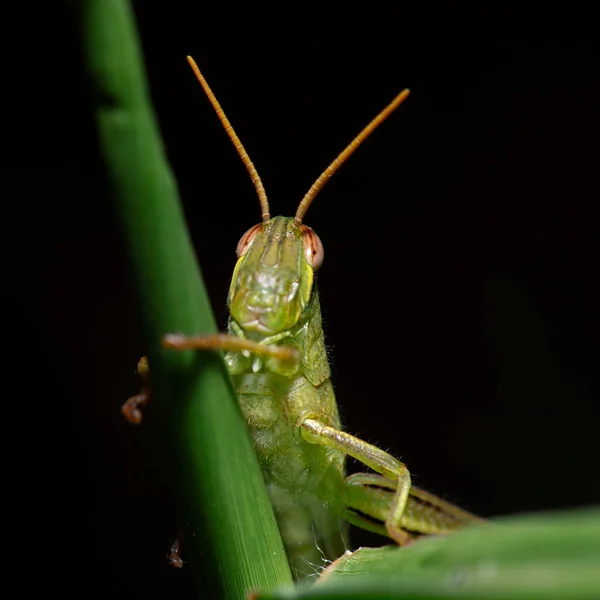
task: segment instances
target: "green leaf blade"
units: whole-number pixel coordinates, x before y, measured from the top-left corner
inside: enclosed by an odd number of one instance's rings
[[[361,599],[387,598],[401,600],[593,600],[600,597],[600,509],[581,509],[554,513],[529,514],[500,519],[485,525],[474,526],[443,538],[425,538],[408,547],[363,548],[342,557],[330,566],[312,588],[266,595],[260,598]]]
[[[99,137],[115,198],[115,203],[139,296],[142,320],[147,335],[151,373],[152,403],[145,420],[154,419],[165,464],[178,490],[184,517],[189,526],[182,551],[191,568],[203,564],[213,588],[205,590],[206,573],[198,580],[202,597],[209,593],[228,598],[244,598],[249,591],[268,590],[292,581],[258,463],[227,371],[220,354],[166,351],[159,346],[162,336],[170,332],[199,333],[216,332],[216,324],[201,277],[178,198],[177,187],[165,155],[149,97],[131,7],[125,0],[80,0],[80,10],[87,65],[90,76]]]

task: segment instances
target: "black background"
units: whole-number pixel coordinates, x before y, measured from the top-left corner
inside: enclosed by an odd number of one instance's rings
[[[346,429],[389,450],[408,464],[415,482],[485,517],[600,502],[598,343],[600,337],[597,229],[600,77],[593,31],[546,12],[486,13],[473,7],[401,6],[397,3],[339,6],[281,5],[134,2],[156,111],[217,318],[224,325],[226,294],[239,236],[261,218],[251,181],[184,59],[194,55],[261,174],[274,214],[291,214],[312,182],[359,130],[405,86],[413,91],[409,99],[340,170],[317,198],[304,220],[321,236],[326,251],[319,284],[336,391]],[[119,598],[189,594],[189,573],[171,570],[164,557],[179,525],[151,451],[152,439],[123,421],[118,408],[138,388],[134,367],[144,349],[94,130],[74,14],[66,4],[38,11],[26,37],[39,48],[38,61],[24,69],[27,82],[6,95],[17,98],[19,113],[5,112],[8,161],[4,173],[16,213],[3,222],[9,246],[4,277],[13,306],[7,313],[6,357],[15,359],[6,376],[6,455],[17,476],[10,494],[16,500],[20,564],[38,569],[47,564],[64,592],[86,591],[75,581],[87,573]],[[356,544],[376,541],[357,532]]]

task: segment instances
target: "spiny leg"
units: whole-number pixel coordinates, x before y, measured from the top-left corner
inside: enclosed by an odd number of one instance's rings
[[[386,452],[354,436],[326,425],[315,419],[307,418],[300,425],[301,434],[307,442],[332,447],[358,460],[395,483],[395,493],[389,507],[388,513],[385,519],[385,527],[388,536],[402,546],[411,542],[411,536],[401,529],[402,517],[407,505],[411,484],[410,474],[406,466]]]
[[[463,509],[427,491],[412,485],[410,492],[409,503],[414,498],[434,508],[438,514],[443,515],[444,520],[449,524],[457,523],[451,527],[454,528],[460,524],[465,525],[471,523],[484,523],[486,520]],[[395,484],[388,479],[379,475],[370,473],[357,473],[348,477],[346,481],[349,485],[360,486],[373,486],[391,490],[395,490]],[[413,503],[417,504],[415,500]]]
[[[373,478],[380,478],[390,485],[383,488],[385,489],[373,487],[363,482],[361,478],[355,475],[369,475],[363,473],[348,476],[344,481],[342,491],[343,517],[353,524],[361,528],[383,536],[389,536],[384,524],[389,512],[397,484],[380,475],[373,474]]]
[[[376,533],[380,523],[385,521],[395,494],[395,484],[380,475],[369,473],[357,473],[345,478],[343,492],[343,502],[346,510],[352,517],[351,522]],[[403,528],[420,535],[444,535],[471,523],[484,521],[428,492],[412,487],[400,525]]]
[[[419,488],[413,486],[411,490],[411,495],[427,503],[445,513],[466,524],[473,523],[485,523],[486,520],[463,509],[431,493]]]
[[[132,424],[137,425],[141,423],[142,419],[142,413],[140,409],[148,403],[149,399],[149,367],[147,357],[142,357],[138,363],[137,367],[137,371],[142,380],[142,387],[139,393],[129,398],[122,406],[121,411],[124,417]]]

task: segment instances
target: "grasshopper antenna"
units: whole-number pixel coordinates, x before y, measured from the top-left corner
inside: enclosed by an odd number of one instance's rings
[[[188,55],[187,60],[207,96],[226,132],[233,143],[236,150],[249,173],[260,201],[263,223],[270,219],[269,205],[265,189],[255,167],[249,157],[244,147],[235,132],[231,124],[202,74],[197,64],[192,57]]]
[[[299,205],[294,219],[296,224],[300,225],[310,205],[325,184],[331,177],[373,131],[388,118],[393,111],[400,106],[410,93],[410,89],[405,89],[399,93],[389,105],[385,108],[363,129],[318,178],[303,198]]]

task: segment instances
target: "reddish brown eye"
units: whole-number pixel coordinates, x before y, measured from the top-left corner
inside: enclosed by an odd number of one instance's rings
[[[324,256],[324,249],[321,241],[317,234],[309,227],[305,225],[301,225],[304,247],[307,261],[309,264],[315,271],[319,269],[322,264]]]
[[[239,240],[236,251],[238,259],[245,254],[256,235],[261,231],[262,227],[262,222],[250,228]]]

